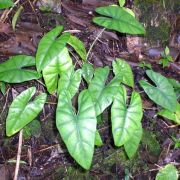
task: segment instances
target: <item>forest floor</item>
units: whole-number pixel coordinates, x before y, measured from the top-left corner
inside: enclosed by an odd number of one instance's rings
[[[38,119],[40,126],[36,127],[31,136],[24,135],[19,174],[19,179],[117,179],[154,179],[160,167],[172,162],[179,168],[180,162],[180,149],[174,147],[179,143],[180,137],[179,126],[166,119],[156,115],[157,106],[148,98],[140,87],[138,82],[145,77],[145,69],[138,65],[143,61],[151,65],[153,70],[167,77],[179,80],[180,70],[179,61],[180,63],[180,55],[177,49],[174,56],[175,61],[171,63],[169,67],[164,68],[159,63],[159,55],[155,54],[149,55],[147,50],[140,43],[140,46],[133,46],[133,41],[137,41],[137,37],[132,37],[111,31],[105,31],[95,44],[89,56],[89,61],[96,67],[112,66],[112,61],[116,58],[124,58],[131,66],[134,74],[135,84],[135,89],[140,92],[143,102],[143,117],[142,121],[143,127],[143,134],[141,143],[136,154],[132,159],[128,159],[127,155],[122,148],[115,148],[112,137],[111,130],[111,126],[108,120],[111,113],[107,109],[103,114],[102,121],[98,126],[98,128],[104,144],[100,148],[96,146],[92,166],[89,171],[85,171],[78,166],[70,156],[57,130],[55,123],[55,113],[57,101],[55,95],[48,95],[48,101]],[[109,1],[104,1],[100,3],[88,5],[86,3],[70,2],[63,2],[60,9],[61,13],[39,11],[29,0],[22,4],[24,9],[19,18],[15,31],[12,30],[11,23],[11,17],[15,11],[14,9],[4,21],[0,23],[0,63],[5,61],[10,56],[19,54],[34,55],[36,51],[39,40],[42,38],[43,34],[58,25],[63,25],[65,30],[71,30],[71,32],[84,42],[86,49],[89,49],[92,43],[101,31],[103,27],[99,27],[92,23],[92,18],[94,15],[94,9],[99,5],[101,6],[109,3]],[[5,122],[8,112],[8,108],[13,100],[14,94],[18,94],[29,87],[36,86],[38,90],[45,91],[40,81],[31,81],[27,83],[15,84],[6,84],[6,91],[5,95],[0,93],[0,179],[12,179],[13,177],[16,160],[19,138],[18,134],[10,138],[6,137],[5,132]],[[78,58],[73,58],[75,64]],[[5,11],[0,11],[1,16]],[[128,4],[131,5],[131,0]],[[160,52],[158,48],[156,50]]]

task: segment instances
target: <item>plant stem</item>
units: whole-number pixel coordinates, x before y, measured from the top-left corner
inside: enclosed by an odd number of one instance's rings
[[[21,154],[22,146],[23,134],[23,130],[20,130],[19,135],[18,149],[17,156],[16,164],[14,178],[13,180],[17,180],[19,169]]]
[[[88,60],[89,55],[92,50],[92,49],[94,46],[94,45],[99,38],[105,30],[105,28],[103,28],[97,36],[91,45],[87,53],[87,54],[86,60]]]

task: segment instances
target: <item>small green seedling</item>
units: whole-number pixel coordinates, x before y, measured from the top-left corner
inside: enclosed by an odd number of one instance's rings
[[[168,47],[166,46],[165,50],[162,52],[161,53],[160,65],[161,63],[163,66],[163,68],[168,67],[170,62],[173,62],[173,58],[170,54],[170,51]]]

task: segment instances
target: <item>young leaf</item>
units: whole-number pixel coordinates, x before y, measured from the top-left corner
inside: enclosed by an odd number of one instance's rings
[[[125,0],[119,0],[119,4],[122,8],[125,4]]]
[[[94,71],[94,69],[92,65],[88,63],[84,63],[82,67],[82,75],[84,79],[85,79],[88,84],[90,83],[93,77]]]
[[[158,115],[162,116],[177,123],[178,124],[180,124],[180,105],[178,102],[176,105],[176,108],[175,112],[172,112],[166,109],[164,109],[159,112],[158,111]]]
[[[150,99],[154,101],[157,104],[173,112],[175,111],[176,107],[176,95],[172,86],[169,82],[168,79],[163,76],[162,75],[151,70],[147,70],[146,73],[149,78],[153,81],[156,86],[154,86],[145,81],[142,80],[140,81],[139,82],[141,86],[144,90]]]
[[[178,172],[175,166],[171,164],[167,164],[166,166],[159,171],[156,177],[156,180],[178,180]]]
[[[50,94],[54,93],[57,89],[58,80],[58,76],[68,71],[72,66],[72,60],[66,47],[65,47],[57,57],[53,57],[55,58],[50,62],[48,66],[46,66],[43,70],[43,76],[47,89]]]
[[[106,16],[104,17],[97,17],[93,18],[93,22],[99,25],[109,29],[115,30],[122,33],[137,34],[145,34],[145,32],[144,28],[132,15],[125,11],[122,7],[114,6],[105,6],[107,7],[102,7],[96,8],[96,12],[100,14]]]
[[[44,35],[39,44],[38,47],[36,55],[36,64],[38,72],[40,72],[52,61],[54,61],[54,59],[58,59],[60,56],[61,52],[64,48],[70,37],[70,35],[69,33],[65,33],[58,38],[57,38],[62,31],[63,30],[63,26],[58,26],[46,34]]]
[[[98,146],[102,146],[103,144],[101,137],[98,131],[99,130],[96,130],[95,141],[95,145]]]
[[[22,55],[18,55],[10,58],[5,62],[1,64],[0,65],[0,81],[3,81],[9,83],[19,83],[27,81],[34,79],[36,79],[40,78],[40,75],[36,72],[38,71],[25,69],[22,68],[33,66],[35,65],[35,58],[31,56]]]
[[[71,45],[79,55],[82,59],[82,60],[86,61],[86,58],[87,54],[86,50],[82,41],[80,40],[75,36],[73,36],[71,35],[68,42],[67,43]]]
[[[121,146],[125,144],[132,136],[134,136],[135,131],[140,125],[139,126],[142,116],[142,104],[140,95],[136,92],[134,91],[132,94],[130,103],[128,107],[127,106],[126,102],[127,100],[126,93],[126,89],[123,87],[119,86],[118,92],[114,99],[113,104],[111,110],[111,114],[112,128],[113,138],[116,146]]]
[[[71,102],[71,97],[70,93],[66,91],[62,91],[59,95],[58,104],[56,114],[56,125],[59,131],[61,136],[67,147],[70,154],[83,168],[88,169],[89,169],[92,161],[94,149],[94,145],[96,130],[96,123],[97,125],[96,115],[93,102],[90,93],[87,91],[89,90],[85,90],[80,93],[78,100],[78,113],[75,112]]]
[[[129,86],[134,87],[134,79],[131,67],[130,66],[127,62],[121,59],[118,59],[117,57],[116,61],[113,61],[113,71],[116,77],[120,78],[121,82]]]
[[[80,69],[74,72],[74,68],[72,66],[68,71],[64,72],[61,76],[58,83],[58,94],[60,94],[63,90],[67,90],[70,93],[71,97],[72,98],[77,92],[78,91],[81,80],[81,76],[82,72]]]
[[[142,133],[142,127],[140,123],[139,126],[135,127],[137,128],[135,129],[133,134],[129,139],[124,145],[125,150],[129,158],[132,158],[136,152],[138,148],[142,135],[143,131]]]
[[[114,78],[106,87],[105,84],[106,80],[109,73],[109,68],[107,67],[103,68],[98,68],[95,70],[94,77],[91,82],[88,88],[89,92],[90,92],[93,99],[96,111],[96,115],[98,116],[99,115],[112,103],[114,96],[117,92],[119,85],[120,85],[119,80],[119,79]]]
[[[167,45],[164,51],[165,55],[168,56],[170,52],[169,47],[168,49]]]
[[[6,132],[7,136],[11,136],[18,132],[19,131],[25,126],[29,123],[39,114],[43,107],[46,100],[46,96],[48,96],[44,93],[41,93],[40,95],[36,97],[34,101],[30,102],[29,102],[32,97],[35,93],[36,92],[36,88],[34,87],[32,87],[24,91],[19,95],[15,98],[10,106],[8,114],[6,121]]]
[[[12,4],[14,4],[12,0],[0,0],[0,9],[3,9],[8,8],[12,6],[14,5]]]
[[[20,6],[17,11],[13,17],[12,22],[12,27],[14,31],[15,29],[15,27],[18,19],[23,9],[23,6]]]

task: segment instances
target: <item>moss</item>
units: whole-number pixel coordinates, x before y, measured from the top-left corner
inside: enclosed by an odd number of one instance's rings
[[[159,156],[159,155],[161,151],[160,145],[156,138],[156,135],[153,133],[149,131],[144,130],[143,133],[142,142],[143,146],[146,146],[148,151],[150,155]]]
[[[174,0],[170,3],[170,1],[166,0],[135,0],[134,3],[135,7],[137,7],[140,11],[140,16],[139,18],[141,22],[145,25],[146,29],[146,34],[147,42],[151,45],[157,45],[161,44],[163,46],[168,45],[168,40],[170,35],[171,25],[169,19],[168,14],[173,13],[177,2]]]

